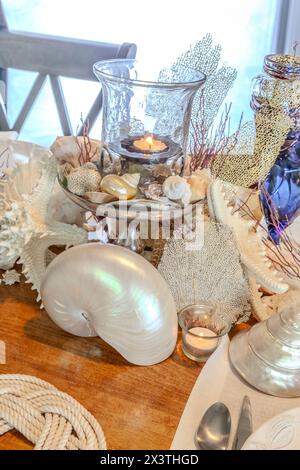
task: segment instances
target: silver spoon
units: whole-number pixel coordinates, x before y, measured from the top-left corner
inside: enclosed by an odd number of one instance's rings
[[[208,408],[203,417],[195,434],[195,442],[198,448],[202,450],[227,450],[231,427],[231,418],[230,413],[226,405],[220,402],[217,402]]]

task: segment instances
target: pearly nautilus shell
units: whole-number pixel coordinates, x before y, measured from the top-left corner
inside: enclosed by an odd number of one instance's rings
[[[156,269],[145,259],[125,248],[117,246],[92,243],[74,247],[58,255],[48,266],[41,288],[41,294],[43,305],[54,322],[69,333],[80,336],[99,336],[117,350],[129,362],[140,365],[150,365],[161,362],[173,352],[177,337],[177,318],[175,304],[168,286]]]

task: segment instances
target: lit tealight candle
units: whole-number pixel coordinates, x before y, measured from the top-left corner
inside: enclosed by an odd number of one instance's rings
[[[201,327],[194,327],[189,329],[185,337],[185,341],[187,345],[201,352],[209,353],[216,349],[218,345],[218,340],[215,333],[211,330],[207,328]]]
[[[167,149],[167,145],[163,142],[157,139],[153,138],[153,136],[149,135],[144,137],[143,138],[134,140],[133,144],[136,149],[141,151],[144,152],[162,152],[166,150]]]

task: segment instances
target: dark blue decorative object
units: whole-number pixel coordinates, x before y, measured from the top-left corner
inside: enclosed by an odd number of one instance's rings
[[[300,213],[300,131],[290,131],[275,163],[263,184],[264,186],[264,191],[261,191],[260,198],[263,210],[268,226],[269,235],[275,243],[279,243],[282,232]],[[279,223],[279,227],[275,226],[272,220],[272,211],[276,210],[277,218]]]

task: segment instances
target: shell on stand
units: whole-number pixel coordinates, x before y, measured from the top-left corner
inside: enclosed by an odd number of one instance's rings
[[[191,197],[191,188],[187,181],[182,177],[176,175],[168,177],[164,182],[163,185],[163,191],[165,196],[172,201],[176,201],[181,202],[184,204],[189,204]]]
[[[117,199],[124,200],[128,200],[134,198],[137,193],[137,188],[129,184],[120,176],[112,174],[106,176],[102,179],[100,187],[101,191],[111,195]]]
[[[122,179],[127,183],[134,188],[137,188],[140,180],[140,174],[138,173],[127,173],[123,175],[122,174]]]
[[[153,200],[157,200],[162,198],[163,192],[162,186],[161,184],[157,182],[154,182],[149,184],[144,187],[141,187],[140,190],[144,195],[147,198]]]
[[[93,162],[98,162],[100,154],[101,143],[100,141],[88,138],[89,142],[89,149],[85,144],[87,137],[81,136],[63,136],[61,137],[57,137],[55,141],[51,146],[51,150],[54,156],[60,165],[68,163],[74,168],[79,167],[84,162],[88,161]],[[82,162],[80,162],[80,157],[82,158]]]

